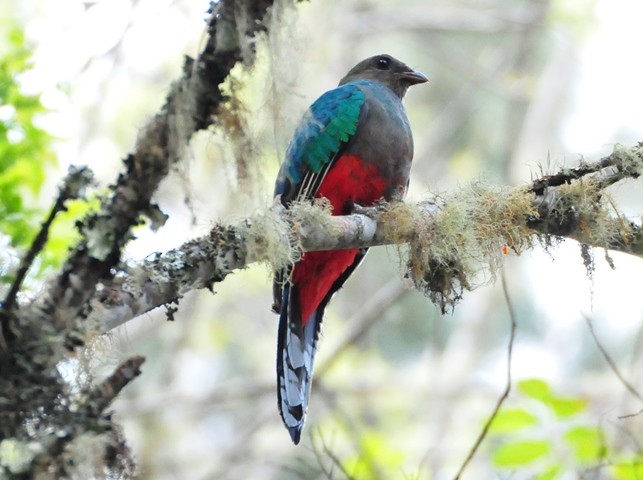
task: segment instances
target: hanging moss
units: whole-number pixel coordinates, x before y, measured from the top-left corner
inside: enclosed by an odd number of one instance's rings
[[[488,185],[480,180],[447,197],[436,197],[433,201],[442,205],[440,212],[420,229],[410,242],[405,276],[411,279],[417,289],[423,292],[445,312],[454,307],[465,290],[470,290],[481,283],[495,280],[505,250],[509,248],[518,254],[534,244],[533,230],[526,225],[526,218],[537,213],[532,204],[532,195],[525,190],[512,190]]]

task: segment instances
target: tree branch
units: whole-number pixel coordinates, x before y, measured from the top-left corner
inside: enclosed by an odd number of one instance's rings
[[[89,301],[95,296],[99,282],[109,282],[119,264],[122,250],[131,237],[131,228],[139,224],[142,216],[150,217],[154,221],[164,214],[151,202],[157,187],[181,158],[192,134],[216,122],[218,110],[226,99],[220,88],[234,66],[242,60],[248,66],[254,61],[254,34],[266,29],[261,21],[273,0],[222,0],[211,3],[213,11],[207,26],[208,37],[204,51],[196,60],[186,59],[183,76],[171,86],[163,107],[141,131],[133,152],[124,159],[124,170],[94,213],[90,214],[79,227],[82,239],[63,266],[59,275],[48,283],[42,294],[29,304],[20,306],[13,302],[14,292],[10,291],[9,306],[3,308],[2,333],[11,332],[11,341],[0,352],[0,399],[3,407],[0,411],[0,438],[26,439],[47,451],[71,441],[92,428],[92,415],[98,415],[100,408],[87,412],[70,409],[77,396],[87,394],[88,385],[83,385],[80,392],[70,391],[57,366],[77,347],[84,345],[95,326],[87,317],[91,309]],[[66,468],[63,458],[51,458],[58,465],[38,463],[36,457],[25,458],[27,463],[19,467],[38,475],[42,469],[59,474]],[[111,388],[115,396],[125,384],[121,383]],[[4,459],[0,459],[0,476],[6,473]],[[32,248],[35,253],[40,249],[40,238]],[[64,441],[57,437],[62,428],[65,432]],[[62,193],[52,212],[60,208]],[[42,238],[46,237],[47,225],[41,231]],[[38,429],[29,426],[39,421]],[[99,406],[110,400],[105,396]],[[119,374],[113,380],[126,378]],[[28,268],[30,255],[24,264]]]
[[[581,164],[577,167],[569,169],[564,169],[554,175],[546,175],[532,182],[531,191],[540,196],[544,194],[545,189],[566,184],[570,184],[572,180],[579,179],[589,174],[593,174],[598,173],[608,168],[613,167],[616,169],[604,174],[612,180],[611,184],[618,180],[627,176],[634,178],[638,178],[641,173],[641,148],[643,148],[643,141],[629,151],[623,147],[617,146],[612,153],[596,162],[588,163],[581,161]]]
[[[570,238],[591,246],[619,251],[643,257],[643,233],[640,226],[610,213],[611,205],[605,201],[604,187],[628,177],[637,178],[643,170],[643,157],[641,145],[629,149],[618,147],[609,156],[594,163],[535,180],[528,186],[507,190],[474,184],[444,199],[412,205],[401,203],[362,209],[362,213],[345,216],[331,216],[323,207],[299,204],[286,211],[277,206],[263,214],[244,220],[240,225],[217,225],[208,236],[193,240],[180,247],[128,268],[113,280],[104,284],[92,301],[93,316],[104,330],[110,329],[158,306],[172,302],[193,289],[212,288],[232,271],[257,261],[267,261],[278,267],[298,258],[302,252],[409,243],[411,247],[408,275],[430,294],[436,290],[441,296],[453,295],[457,286],[469,289],[472,277],[482,268],[494,269],[502,262],[503,244],[519,252],[534,245],[536,237],[544,234]],[[455,300],[445,300],[443,307],[453,304]]]
[[[272,2],[264,0],[241,2],[223,1],[217,4],[208,25],[208,39],[205,49],[196,62],[187,58],[184,77],[173,85],[162,109],[141,132],[134,152],[124,160],[125,171],[112,188],[112,197],[103,201],[99,211],[86,220],[80,229],[84,239],[66,263],[61,274],[50,283],[47,293],[33,306],[42,317],[54,319],[60,330],[69,330],[69,322],[81,316],[99,281],[108,278],[120,259],[121,250],[130,237],[130,228],[138,224],[141,214],[156,215],[157,207],[151,203],[152,196],[162,179],[168,174],[170,166],[178,162],[189,139],[195,131],[207,128],[215,121],[214,114],[224,98],[219,86],[227,77],[234,65],[241,60],[247,49],[242,49],[241,38],[250,37],[263,27],[260,22]],[[244,58],[249,64],[253,58]]]
[[[125,386],[141,373],[140,368],[144,361],[142,356],[134,356],[121,363],[108,378],[89,392],[76,406],[75,410],[76,416],[85,420],[85,429],[100,433],[106,431],[110,431],[112,427],[109,418],[105,418],[105,411]],[[42,465],[50,464],[57,465],[56,460],[62,453],[68,444],[75,440],[79,434],[74,424],[70,422],[64,429],[49,437],[41,446],[45,447],[43,451],[31,459],[31,471],[21,473],[25,478],[36,478]],[[68,473],[63,467],[59,466],[55,476],[66,477]]]

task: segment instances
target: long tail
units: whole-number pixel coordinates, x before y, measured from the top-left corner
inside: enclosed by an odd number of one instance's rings
[[[314,357],[316,350],[316,344],[319,336],[325,303],[314,312],[304,325],[302,321],[296,286],[287,283],[283,288],[278,334],[277,359],[278,394],[279,410],[284,423],[288,430],[295,445],[299,443],[303,426],[305,421],[311,387]]]

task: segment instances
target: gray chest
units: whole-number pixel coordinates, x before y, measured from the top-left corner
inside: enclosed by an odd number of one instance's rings
[[[377,165],[381,175],[385,176],[398,186],[406,185],[410,170],[413,153],[413,141],[410,125],[401,101],[397,96],[383,86],[381,91],[372,92],[367,97],[355,136],[347,149],[347,153],[359,155],[364,161]]]

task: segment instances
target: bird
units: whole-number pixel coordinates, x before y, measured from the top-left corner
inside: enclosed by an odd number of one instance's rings
[[[341,79],[337,87],[321,95],[304,114],[289,144],[275,183],[274,197],[287,209],[292,203],[325,198],[330,204],[332,215],[347,215],[359,208],[402,199],[406,193],[413,154],[412,132],[402,101],[410,86],[428,82],[428,77],[390,55],[382,54],[367,58],[356,65]],[[273,311],[279,315],[277,351],[277,387],[279,412],[294,444],[299,444],[307,413],[312,380],[314,359],[325,309],[331,298],[343,285],[365,256],[367,248],[355,248],[337,251],[307,251],[293,266],[275,272],[273,287]]]

